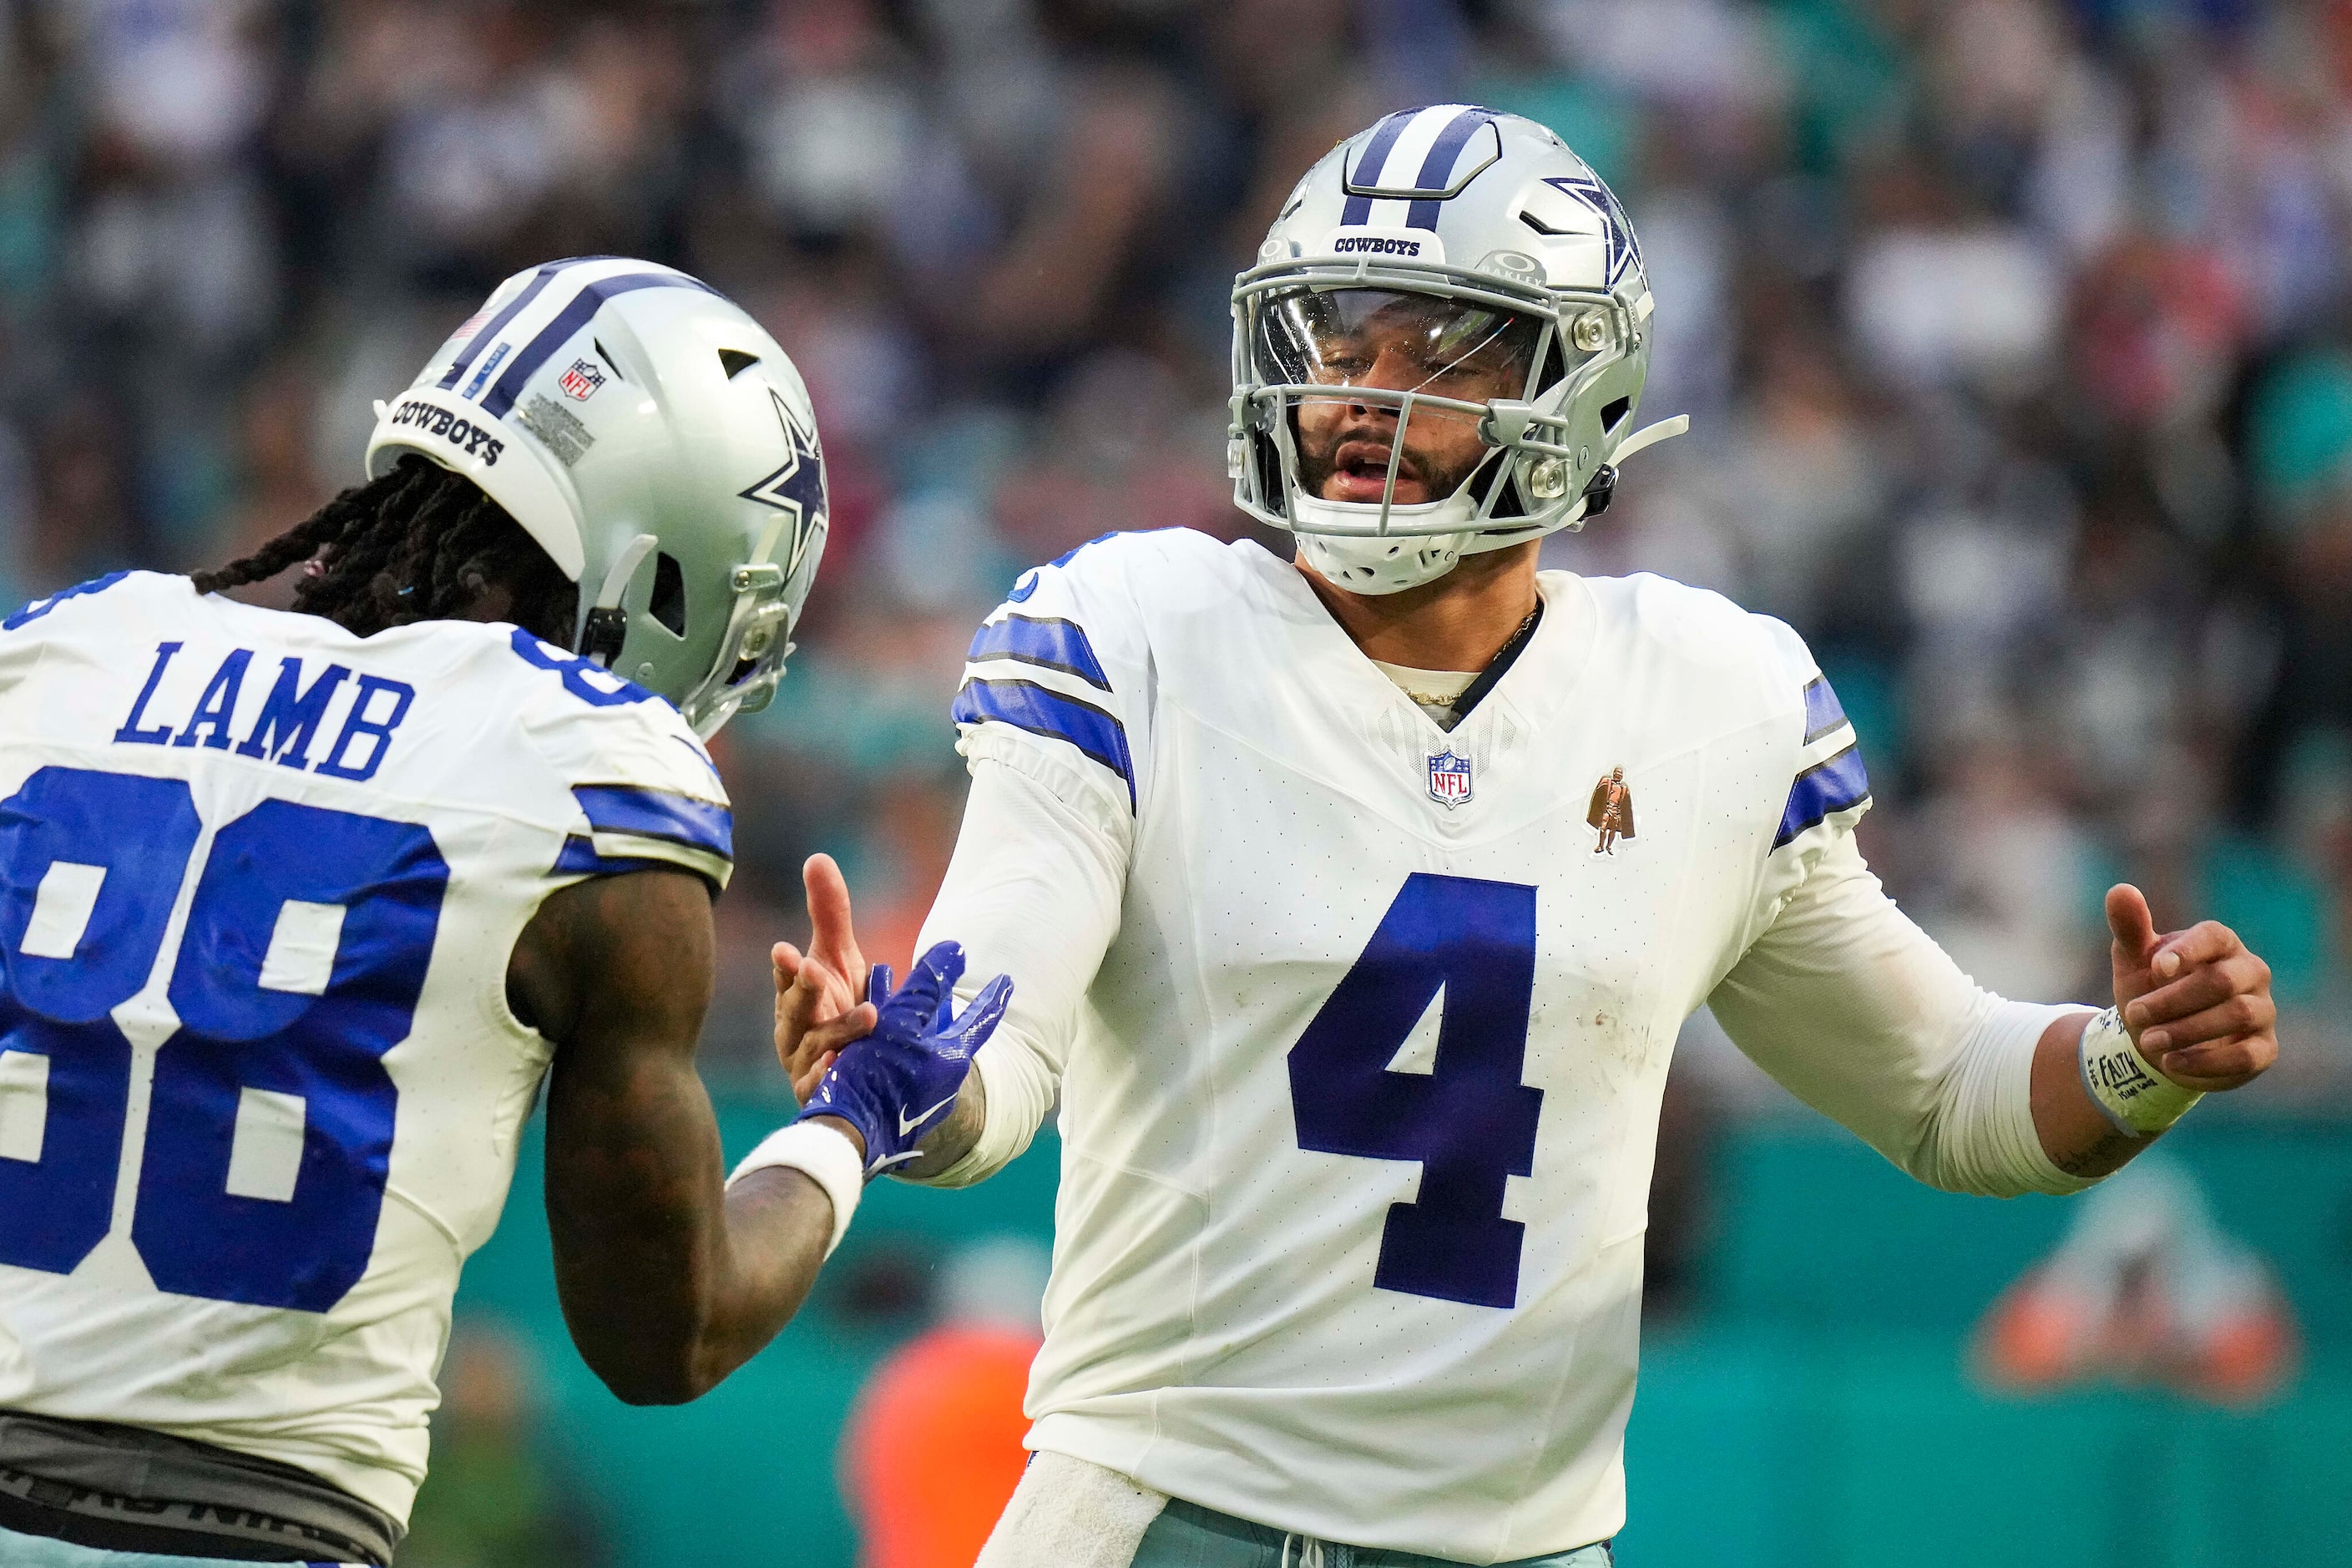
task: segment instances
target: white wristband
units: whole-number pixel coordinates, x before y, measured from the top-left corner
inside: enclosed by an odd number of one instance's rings
[[[857,1152],[847,1137],[834,1129],[813,1121],[789,1124],[768,1136],[730,1173],[729,1187],[756,1170],[776,1167],[797,1169],[817,1183],[825,1192],[833,1206],[833,1233],[825,1253],[828,1258],[845,1234],[865,1186],[865,1172]]]
[[[2117,1011],[2112,1007],[2092,1017],[2082,1033],[2079,1059],[2084,1085],[2095,1102],[2118,1129],[2135,1136],[2148,1136],[2168,1129],[2201,1098],[2201,1092],[2174,1083],[2148,1065],[2121,1022]]]

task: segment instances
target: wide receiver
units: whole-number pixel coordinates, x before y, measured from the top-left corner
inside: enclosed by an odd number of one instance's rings
[[[1703,1003],[1770,1073],[1923,1181],[1969,1193],[2074,1192],[2129,1159],[2195,1096],[2246,1082],[2275,1056],[2265,968],[2218,925],[2158,937],[2136,889],[2109,895],[2120,1019],[1985,994],[1884,897],[1852,837],[1869,798],[1853,731],[1801,641],[1786,626],[1673,582],[1538,574],[1537,540],[1601,510],[1635,434],[1654,310],[1635,239],[1608,188],[1543,126],[1471,107],[1397,113],[1337,148],[1299,184],[1235,291],[1232,463],[1243,510],[1297,536],[1295,562],[1182,531],[1109,536],[1027,574],[979,633],[955,710],[974,782],[960,843],[931,920],[1021,988],[940,1140],[909,1173],[948,1185],[980,1180],[1022,1152],[1059,1093],[1063,1155],[1055,1268],[1028,1403],[1037,1458],[981,1561],[984,1568],[1317,1563],[1328,1547],[1381,1549],[1380,1563],[1600,1563],[1625,1513],[1621,1441],[1634,1388],[1643,1234],[1660,1096],[1678,1026]],[[786,952],[778,966],[822,1014],[847,997]],[[835,923],[814,949],[840,974],[855,939]]]
[[[461,1262],[496,1226],[524,1123],[549,1068],[546,1195],[566,1321],[590,1365],[630,1402],[690,1400],[761,1348],[795,1310],[854,1209],[863,1178],[937,1124],[908,1111],[953,1095],[1005,989],[952,1018],[940,1005],[961,964],[950,947],[928,954],[906,987],[803,1037],[828,1049],[860,1032],[810,1106],[723,1186],[719,1135],[692,1058],[712,979],[711,900],[731,871],[731,816],[702,740],[773,688],[825,540],[824,478],[804,386],[774,342],[742,311],[682,272],[623,258],[548,264],[508,280],[379,416],[364,484],[246,561],[190,578],[123,573],[37,602],[0,623],[0,1563],[16,1568],[242,1560],[389,1563],[426,1463],[426,1425]],[[294,614],[253,608],[215,594],[301,565]]]

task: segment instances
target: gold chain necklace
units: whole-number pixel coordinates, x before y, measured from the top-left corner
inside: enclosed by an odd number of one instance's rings
[[[1412,690],[1407,687],[1403,692],[1414,704],[1424,707],[1450,708],[1458,705],[1462,693],[1450,698]],[[1497,651],[1496,658],[1517,644],[1527,634],[1540,612],[1540,600],[1537,609],[1528,613]]]

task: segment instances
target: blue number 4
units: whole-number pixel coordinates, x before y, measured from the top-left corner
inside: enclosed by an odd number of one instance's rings
[[[398,1095],[380,1059],[408,1035],[424,982],[449,871],[425,826],[269,800],[219,829],[197,881],[157,1030],[169,1029],[157,1052],[131,1237],[156,1286],[177,1294],[320,1312],[330,1310],[366,1272],[388,1173]],[[201,829],[189,785],[181,780],[45,767],[0,806],[0,1058],[26,1057],[46,1089],[38,1132],[0,1148],[0,1263],[70,1273],[109,1233],[123,1146],[134,1052],[122,1005],[147,989]]]
[[[1501,1215],[1507,1175],[1530,1175],[1543,1091],[1521,1083],[1534,978],[1537,890],[1531,886],[1416,873],[1408,879],[1356,963],[1307,1028],[1287,1058],[1298,1141],[1304,1150],[1423,1164],[1418,1198],[1390,1206],[1373,1283],[1380,1288],[1475,1305],[1515,1306],[1524,1226]],[[1393,1072],[1387,1066],[1442,989],[1445,997],[1433,1073]]]

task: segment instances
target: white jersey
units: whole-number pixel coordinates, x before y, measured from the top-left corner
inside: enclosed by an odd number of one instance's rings
[[[730,868],[730,813],[715,771],[675,710],[649,694],[509,626],[434,621],[358,638],[326,620],[198,596],[185,578],[142,574],[112,577],[35,604],[0,624],[0,1409],[147,1427],[300,1467],[401,1521],[426,1468],[426,1426],[461,1263],[495,1228],[550,1044],[509,1011],[504,979],[514,941],[551,889],[646,864],[686,868],[720,885]]]
[[[1570,1548],[1611,1536],[1623,1521],[1622,1436],[1634,1386],[1643,1242],[1660,1096],[1679,1025],[1724,983],[1825,858],[1845,855],[1869,795],[1853,731],[1801,640],[1784,626],[1666,580],[1539,576],[1544,614],[1517,659],[1455,729],[1443,731],[1354,647],[1293,567],[1255,546],[1174,531],[1107,537],[1028,575],[976,638],[955,712],[978,783],[955,867],[922,939],[965,941],[974,978],[1010,969],[1014,1012],[980,1057],[996,1149],[960,1181],[1006,1157],[999,1114],[1035,1121],[1058,1074],[1063,1162],[1045,1344],[1033,1372],[1031,1446],[1087,1458],[1192,1502],[1318,1538],[1483,1563]],[[2012,1142],[2025,1087],[2012,1049],[2000,1069]]]

